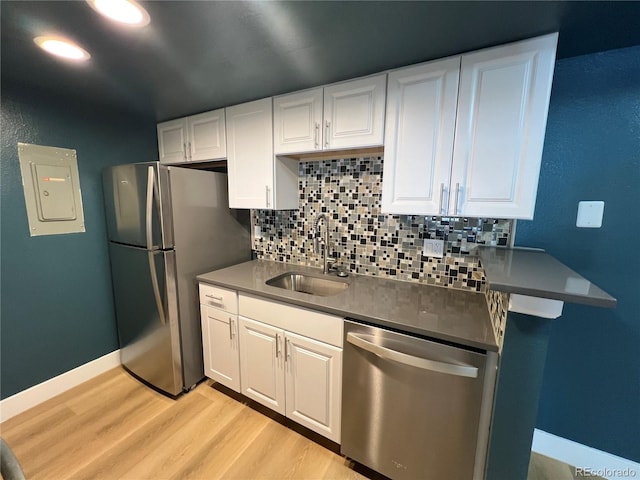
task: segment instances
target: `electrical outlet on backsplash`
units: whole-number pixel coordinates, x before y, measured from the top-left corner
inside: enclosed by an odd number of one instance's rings
[[[317,214],[322,212],[328,214],[331,251],[331,256],[353,273],[381,276],[401,280],[480,292],[486,291],[485,275],[473,250],[480,244],[509,246],[513,220],[478,218],[391,215],[381,214],[382,156],[319,161],[299,162],[299,210],[272,211],[268,210],[251,210],[252,226],[259,227],[260,237],[252,235],[252,247],[257,258],[311,266],[321,267],[321,257],[313,252],[313,223]],[[424,238],[436,238],[445,240],[445,254],[443,258],[422,256]]]

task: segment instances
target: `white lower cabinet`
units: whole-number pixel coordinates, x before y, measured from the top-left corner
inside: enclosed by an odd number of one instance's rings
[[[327,437],[339,443],[340,439],[342,361],[342,349],[288,332],[285,335],[285,354],[286,416],[310,429]]]
[[[340,442],[342,375],[343,319],[333,315],[272,301],[201,283],[200,288],[200,302],[205,375],[243,395],[338,443]]]
[[[241,355],[240,359],[241,371],[241,393],[254,400],[274,410],[283,415],[285,414],[285,386],[284,363],[282,348],[284,337],[283,331],[263,323],[240,317],[240,343]]]
[[[310,429],[336,442],[340,441],[341,385],[342,371],[342,349],[259,322],[240,316],[240,337],[241,393]]]
[[[237,315],[205,305],[201,305],[201,319],[203,342],[204,368],[206,376],[240,393],[240,366]]]
[[[342,339],[343,319],[318,312],[240,294],[239,338],[240,344],[241,393],[337,443],[340,442],[342,374]]]

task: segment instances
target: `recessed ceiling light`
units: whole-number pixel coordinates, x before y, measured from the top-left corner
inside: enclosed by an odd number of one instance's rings
[[[86,0],[92,8],[106,17],[112,20],[132,26],[142,26],[146,25],[150,22],[150,18],[146,10],[133,0]]]
[[[84,61],[89,59],[90,55],[87,51],[70,41],[61,37],[45,36],[39,36],[34,39],[34,42],[41,48],[51,54],[67,59],[75,61]]]

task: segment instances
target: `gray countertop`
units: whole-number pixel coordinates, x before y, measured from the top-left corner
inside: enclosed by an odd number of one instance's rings
[[[492,290],[565,301],[565,302],[612,308],[616,306],[617,300],[586,279],[546,253],[542,250],[522,248],[509,249],[488,247],[480,247],[477,252],[479,256],[489,284]]]
[[[491,351],[498,351],[484,295],[476,293],[431,286],[415,283],[390,280],[377,277],[351,274],[345,279],[350,285],[348,289],[336,295],[323,297],[287,290],[267,285],[266,280],[289,271],[318,274],[321,270],[302,266],[262,260],[255,260],[200,275],[198,281],[216,285],[267,298],[400,330]]]

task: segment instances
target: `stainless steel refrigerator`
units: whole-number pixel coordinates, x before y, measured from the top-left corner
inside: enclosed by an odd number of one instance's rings
[[[228,206],[227,179],[225,174],[163,165],[158,162],[147,162],[110,167],[103,172],[103,180],[116,318],[122,364],[132,374],[156,388],[174,396],[190,388],[204,377],[196,275],[248,260],[251,256],[248,211],[230,210]]]

